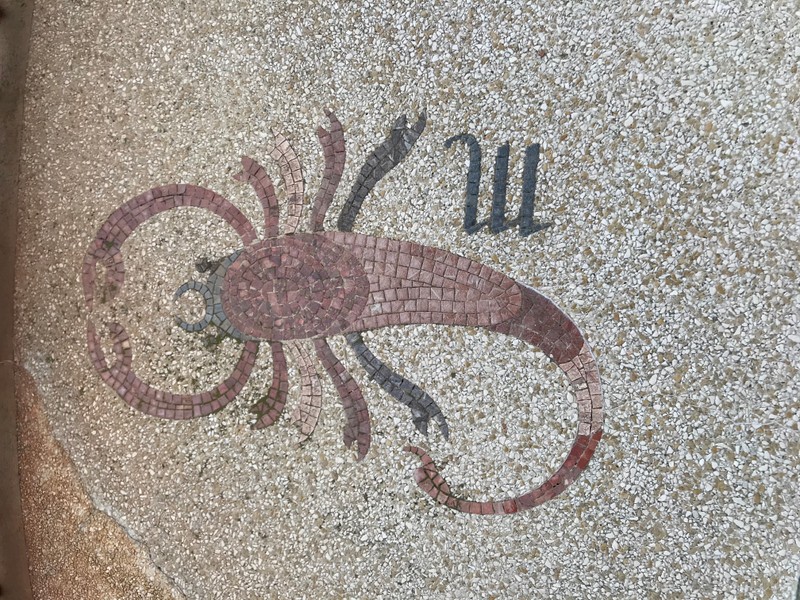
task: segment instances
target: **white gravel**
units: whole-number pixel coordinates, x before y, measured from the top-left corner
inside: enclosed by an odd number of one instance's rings
[[[22,177],[17,331],[20,359],[36,378],[57,434],[78,466],[92,499],[148,548],[155,563],[188,598],[791,598],[797,585],[800,538],[798,376],[798,221],[800,13],[793,2],[652,2],[621,9],[627,3],[393,2],[101,2],[37,1],[28,81]],[[599,357],[607,405],[606,434],[588,471],[558,499],[522,514],[492,518],[463,515],[433,504],[412,482],[417,460],[400,450],[408,440],[428,448],[457,493],[479,500],[527,491],[557,467],[574,434],[575,411],[561,376],[536,351],[482,330],[424,326],[388,329],[364,335],[373,352],[431,393],[450,421],[451,439],[416,434],[408,411],[368,380],[342,339],[331,345],[361,385],[373,418],[373,449],[361,464],[341,444],[342,411],[327,380],[322,421],[313,438],[299,448],[287,414],[268,431],[250,431],[248,407],[269,387],[272,369],[265,349],[246,391],[223,412],[191,422],[165,422],[134,412],[104,386],[89,364],[79,270],[86,247],[107,215],[130,198],[156,185],[185,181],[212,188],[237,204],[261,231],[260,206],[250,187],[230,180],[243,153],[269,165],[270,126],[289,136],[303,161],[310,197],[320,181],[323,159],[314,134],[327,105],[335,109],[345,128],[349,162],[327,223],[334,222],[362,162],[400,114],[428,110],[428,126],[408,158],[368,197],[354,230],[433,245],[473,258],[543,291],[575,318]],[[220,382],[234,363],[238,344],[227,341],[212,349],[173,325],[173,316],[198,316],[190,295],[176,304],[171,293],[193,274],[198,256],[221,257],[237,247],[236,235],[217,218],[189,208],[158,216],[139,229],[124,248],[129,277],[121,297],[103,310],[130,329],[136,370],[152,383],[179,392]],[[519,205],[524,148],[542,143],[535,216],[554,225],[530,237],[460,232],[467,151],[442,147],[445,138],[464,131],[476,135],[484,151],[480,217],[488,217],[494,150],[510,141],[509,212]],[[292,364],[292,401],[299,398],[299,375]]]

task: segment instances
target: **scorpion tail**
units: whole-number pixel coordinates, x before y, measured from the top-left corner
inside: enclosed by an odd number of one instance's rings
[[[459,498],[452,494],[448,485],[439,473],[433,461],[425,451],[415,446],[409,446],[404,449],[421,457],[422,465],[415,471],[415,479],[420,487],[438,502],[457,510],[474,514],[509,514],[537,506],[555,497],[575,481],[587,466],[602,436],[603,403],[599,371],[590,347],[573,321],[549,299],[532,289],[520,284],[522,292],[522,307],[512,318],[488,328],[512,336],[538,347],[566,374],[577,400],[578,416],[577,436],[564,462],[554,474],[536,489],[517,497],[498,501],[470,501]]]

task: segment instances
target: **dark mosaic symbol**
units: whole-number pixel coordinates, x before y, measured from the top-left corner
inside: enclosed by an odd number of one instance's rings
[[[540,144],[532,144],[526,149],[523,173],[522,202],[516,219],[506,220],[505,214],[507,195],[507,184],[510,144],[506,143],[499,147],[495,157],[491,214],[490,220],[477,221],[480,179],[481,175],[481,148],[475,137],[469,134],[460,134],[447,139],[444,147],[449,148],[456,142],[463,142],[469,150],[469,164],[466,187],[463,228],[469,234],[477,232],[488,223],[491,233],[500,233],[518,224],[520,236],[526,236],[546,228],[552,224],[535,222],[533,216],[537,177],[537,169],[540,157]]]
[[[242,341],[242,351],[231,375],[210,391],[179,395],[154,388],[134,374],[130,339],[121,323],[107,325],[113,340],[114,363],[108,363],[92,319],[86,321],[90,360],[104,381],[129,405],[150,415],[173,419],[196,418],[220,410],[237,396],[249,379],[260,344],[269,343],[273,364],[273,379],[269,391],[250,409],[256,414],[255,429],[274,424],[285,408],[289,383],[285,348],[294,356],[301,376],[301,399],[292,416],[304,440],[315,430],[322,404],[319,363],[332,381],[345,411],[344,443],[349,447],[355,442],[359,459],[366,457],[371,441],[370,416],[360,388],[331,350],[326,337],[343,334],[370,377],[411,410],[414,425],[424,434],[432,418],[447,437],[449,427],[439,407],[427,393],[388,367],[369,350],[359,333],[391,325],[430,324],[474,326],[509,335],[542,349],[565,373],[576,396],[578,412],[577,436],[563,464],[547,481],[527,494],[501,501],[470,501],[454,496],[427,453],[414,445],[406,447],[423,461],[414,476],[419,486],[438,502],[460,511],[478,514],[508,514],[536,506],[560,494],[587,466],[602,435],[603,405],[599,373],[592,352],[576,325],[554,303],[536,291],[468,258],[417,244],[350,232],[362,203],[377,183],[408,154],[425,126],[424,114],[409,128],[404,117],[397,121],[389,137],[367,158],[339,217],[339,232],[323,232],[323,222],[345,167],[345,146],[341,123],[328,111],[331,127],[317,132],[326,159],[322,180],[311,210],[308,234],[300,231],[306,189],[300,163],[288,140],[277,132],[271,157],[277,162],[286,193],[288,207],[282,236],[279,230],[279,204],[272,181],[263,167],[246,156],[236,180],[250,182],[264,210],[265,238],[259,241],[252,225],[235,206],[211,190],[185,184],[157,187],[128,201],[107,219],[88,248],[81,275],[88,312],[94,307],[98,263],[105,267],[105,284],[112,298],[122,288],[125,273],[121,248],[134,229],[154,215],[178,207],[201,207],[225,219],[242,238],[243,248],[217,261],[199,260],[197,270],[208,274],[206,282],[192,280],[177,288],[176,298],[191,291],[203,296],[206,313],[197,324],[176,320],[184,331],[196,333],[212,324],[223,334]],[[507,148],[496,172],[507,166]],[[313,342],[315,360],[302,340]],[[503,194],[502,186],[496,186],[496,198]]]

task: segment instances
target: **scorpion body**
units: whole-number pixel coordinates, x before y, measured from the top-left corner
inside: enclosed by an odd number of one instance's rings
[[[278,163],[290,203],[285,235],[279,235],[279,204],[267,172],[251,158],[242,159],[243,171],[235,177],[252,185],[265,211],[265,238],[258,241],[254,228],[232,204],[212,191],[188,184],[158,187],[129,201],[109,217],[90,246],[84,262],[83,281],[87,309],[92,310],[97,263],[104,263],[111,290],[118,290],[125,280],[121,246],[137,226],[156,214],[180,206],[202,207],[226,219],[242,238],[245,247],[210,265],[207,282],[189,281],[178,289],[176,297],[191,290],[203,295],[207,311],[202,321],[192,324],[176,319],[184,331],[197,332],[211,324],[244,344],[233,374],[211,391],[194,394],[173,394],[153,388],[132,371],[132,352],[123,325],[110,324],[116,362],[107,364],[95,326],[88,320],[88,344],[93,365],[105,382],[133,407],[162,418],[195,418],[221,409],[241,391],[250,375],[260,343],[269,342],[273,360],[273,381],[269,392],[254,407],[257,428],[273,424],[284,409],[289,385],[284,345],[296,358],[302,377],[301,403],[293,415],[305,438],[312,433],[321,409],[321,389],[315,364],[301,340],[312,340],[317,357],[335,385],[345,412],[344,442],[350,447],[355,441],[359,460],[366,456],[371,440],[369,411],[359,387],[332,352],[325,338],[344,334],[364,367],[393,395],[411,407],[416,427],[426,434],[429,419],[434,418],[445,436],[449,430],[440,409],[426,393],[389,369],[369,352],[359,333],[392,325],[431,324],[473,326],[513,336],[544,351],[565,373],[577,398],[578,428],[575,442],[561,467],[539,487],[521,496],[499,501],[470,501],[455,496],[426,452],[415,445],[406,447],[423,461],[415,473],[417,484],[440,504],[474,514],[508,514],[535,506],[558,495],[584,471],[602,435],[603,409],[599,373],[590,348],[572,320],[544,295],[478,262],[436,248],[346,231],[322,232],[325,214],[332,200],[344,167],[344,138],[339,120],[330,112],[331,130],[318,129],[327,164],[310,218],[310,233],[299,232],[305,190],[299,161],[287,140],[278,134],[273,157]],[[381,177],[403,159],[425,126],[423,117],[410,129],[401,118],[388,141],[369,158],[339,220],[340,229],[349,229],[366,195]]]

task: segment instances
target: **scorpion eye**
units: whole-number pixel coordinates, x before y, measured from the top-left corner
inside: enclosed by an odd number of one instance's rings
[[[212,319],[214,306],[213,301],[213,294],[207,285],[201,282],[190,280],[179,287],[175,294],[173,299],[177,300],[187,292],[191,290],[202,294],[205,301],[205,315],[201,321],[194,323],[189,323],[179,317],[175,317],[176,324],[184,330],[191,333],[202,331],[210,324]]]

